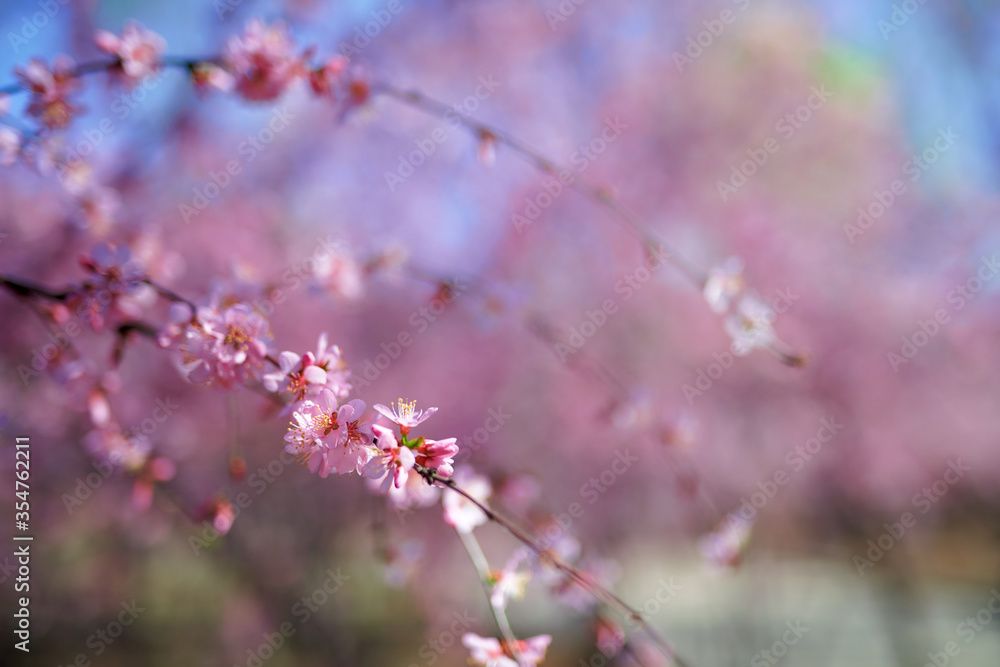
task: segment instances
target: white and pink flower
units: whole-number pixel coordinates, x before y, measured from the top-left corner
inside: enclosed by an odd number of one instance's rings
[[[229,38],[223,57],[224,63],[234,77],[236,91],[249,101],[269,101],[277,99],[298,79],[305,74],[305,67],[301,58],[294,55],[294,43],[283,24],[266,25],[258,19],[253,19],[248,23],[243,36]]]
[[[452,490],[446,490],[442,502],[444,510],[444,521],[461,533],[470,533],[477,527],[487,522],[488,518],[476,504],[464,496]],[[492,486],[488,478],[463,467],[455,474],[455,481],[465,492],[478,501],[485,504],[488,500],[492,492]]]
[[[320,476],[325,478],[331,473],[344,474],[361,473],[365,467],[380,451],[372,444],[373,438],[369,424],[359,421],[366,406],[362,401],[355,399],[338,408],[336,397],[332,391],[323,389],[315,399],[307,399],[295,405],[290,429],[284,438],[287,443],[285,450],[301,458],[308,466],[311,472],[318,472]]]
[[[374,425],[372,429],[374,434],[374,440],[380,452],[367,463],[363,471],[365,477],[381,480],[380,489],[383,494],[389,491],[390,486],[400,490],[406,484],[409,474],[415,463],[415,458],[413,452],[410,448],[398,443],[393,430],[379,425]]]
[[[268,324],[264,317],[245,304],[236,304],[221,312],[212,307],[199,307],[194,317],[190,317],[190,309],[184,304],[175,304],[171,310],[173,323],[157,336],[160,347],[177,346],[182,354],[182,370],[190,381],[197,383],[214,384],[227,389],[257,378],[267,354]]]
[[[432,407],[425,410],[417,410],[415,401],[404,401],[404,399],[398,399],[396,407],[386,406],[382,404],[374,404],[375,410],[394,423],[398,425],[402,434],[407,435],[412,427],[418,425],[427,419],[437,411],[438,407]]]
[[[454,471],[454,456],[460,451],[455,437],[441,440],[422,439],[421,443],[416,449],[416,463],[421,466],[432,470],[445,479],[450,478]]]
[[[551,642],[551,635],[541,635],[525,640],[515,640],[514,645],[510,646],[498,639],[481,637],[473,633],[466,633],[462,638],[463,645],[470,650],[471,658],[474,664],[486,667],[534,667],[545,660],[547,649]],[[519,658],[520,662],[516,659],[515,655]]]
[[[80,85],[75,72],[75,63],[69,56],[61,55],[55,58],[51,68],[42,59],[31,59],[24,69],[15,69],[15,73],[32,96],[26,113],[40,121],[45,128],[56,130],[62,129],[69,125],[75,115],[81,112],[82,108],[71,103],[68,99],[69,94],[75,91]]]
[[[166,41],[162,36],[147,29],[137,22],[133,21],[126,24],[120,36],[105,30],[98,31],[95,35],[95,43],[100,50],[119,59],[118,69],[112,73],[120,74],[119,79],[127,85],[133,85],[142,79],[155,74],[162,65],[162,56],[166,46]]]

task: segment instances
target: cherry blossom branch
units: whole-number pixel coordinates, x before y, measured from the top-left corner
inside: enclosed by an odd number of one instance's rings
[[[564,574],[573,582],[589,592],[597,599],[639,625],[655,644],[663,655],[680,667],[687,667],[687,663],[680,658],[668,642],[642,617],[640,613],[614,593],[581,571],[568,564],[539,543],[536,537],[513,521],[490,507],[489,504],[476,498],[462,488],[452,479],[443,477],[433,470],[417,465],[413,468],[430,483],[438,483],[457,493],[477,507],[490,520],[498,524],[533,551],[539,558]]]
[[[519,665],[523,663],[516,644],[516,638],[511,628],[504,609],[493,602],[492,587],[490,579],[491,574],[487,559],[472,531],[463,531],[456,528],[456,532],[460,538],[476,570],[484,589],[491,612],[503,639]]]

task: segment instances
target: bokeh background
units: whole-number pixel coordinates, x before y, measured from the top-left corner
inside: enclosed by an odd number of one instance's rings
[[[260,300],[277,288],[286,298],[269,315],[277,349],[307,350],[325,330],[358,375],[406,331],[414,342],[353,392],[370,405],[407,397],[441,411],[422,426],[425,435],[466,439],[460,461],[493,478],[499,505],[536,528],[581,502],[571,531],[625,599],[642,608],[692,665],[996,665],[1000,660],[1000,618],[988,607],[1000,585],[1000,322],[993,259],[999,251],[997,183],[1000,13],[996,2],[766,2],[405,0],[368,41],[355,39],[388,5],[384,2],[53,2],[54,14],[23,43],[13,39],[44,3],[15,0],[0,9],[0,82],[32,56],[97,59],[91,35],[134,18],[166,38],[170,55],[210,56],[251,17],[286,21],[301,47],[315,44],[319,58],[353,44],[353,59],[370,77],[462,105],[485,77],[500,86],[465,110],[563,164],[616,118],[624,129],[580,176],[612,193],[703,271],[741,257],[747,282],[766,300],[792,295],[774,325],[780,338],[810,362],[793,369],[761,350],[721,367],[731,342],[697,286],[670,265],[628,295],[616,286],[645,263],[639,244],[608,212],[574,192],[562,192],[527,226],[515,221],[544,190],[544,175],[500,145],[492,166],[479,159],[474,135],[382,95],[346,115],[298,87],[275,105],[250,105],[226,94],[199,99],[181,71],[169,70],[122,116],[122,91],[92,76],[80,98],[89,110],[66,135],[71,146],[113,119],[90,158],[98,178],[122,197],[114,220],[89,225],[54,177],[14,164],[0,176],[0,272],[57,288],[83,279],[76,257],[102,241],[130,244],[155,280],[194,300],[222,284]],[[32,652],[22,655],[6,630],[2,654],[22,664],[69,665],[82,654],[95,665],[238,665],[285,621],[295,629],[266,665],[464,665],[468,657],[452,630],[456,614],[470,614],[472,632],[494,634],[482,590],[455,534],[442,524],[440,505],[400,515],[355,477],[322,480],[296,465],[253,478],[280,455],[285,422],[268,400],[248,390],[227,395],[183,381],[168,353],[137,339],[114,374],[112,408],[122,425],[141,425],[161,399],[179,406],[149,437],[178,470],[144,512],[131,502],[135,480],[117,472],[72,507],[65,501],[96,468],[84,445],[88,383],[110,371],[110,337],[81,333],[87,373],[69,382],[48,372],[24,381],[17,369],[49,342],[47,330],[21,300],[0,292],[0,473],[4,479],[3,542],[13,545],[13,438],[29,434],[32,444]],[[567,607],[538,585],[508,611],[518,636],[553,635],[547,665],[599,664],[590,615]],[[724,516],[769,489],[738,567],[714,567],[699,547]],[[252,499],[226,534],[201,549],[200,509],[244,490]],[[234,158],[243,171],[189,221],[181,210]],[[447,138],[412,174],[390,188],[386,176],[440,127]],[[571,356],[554,349],[610,298],[616,310]],[[499,569],[518,544],[493,525],[477,530],[491,563]],[[342,587],[305,620],[292,610],[340,569]],[[733,193],[719,187],[770,139],[778,148]],[[132,600],[144,611],[110,646],[93,639]],[[625,452],[637,460],[591,503],[587,485]],[[240,147],[269,123],[278,108],[289,122],[252,160]],[[15,605],[12,546],[0,553],[4,628]],[[426,316],[444,278],[467,285],[439,315]],[[809,630],[771,662],[760,653],[781,640],[789,622]],[[828,93],[793,125],[782,119],[808,102],[815,88]],[[508,414],[501,427],[476,441],[492,410]],[[310,262],[331,242],[340,250],[333,267]],[[664,581],[680,587],[669,603],[651,604]],[[144,318],[163,325],[167,308],[151,302]],[[885,538],[908,512],[914,519],[901,537]],[[859,214],[881,199],[884,211],[861,225]],[[246,478],[231,475],[233,457],[246,460]]]

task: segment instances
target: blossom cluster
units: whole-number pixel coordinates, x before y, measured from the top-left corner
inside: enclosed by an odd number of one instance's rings
[[[0,123],[0,165],[11,165],[20,158],[44,174],[57,169],[66,192],[78,201],[84,224],[98,232],[106,230],[114,221],[119,205],[119,197],[115,190],[92,183],[90,167],[57,136],[86,110],[71,98],[81,90],[83,74],[105,70],[113,83],[128,89],[159,73],[164,66],[165,38],[131,20],[118,35],[104,29],[94,32],[94,43],[100,51],[114,58],[112,62],[78,64],[65,53],[56,57],[51,65],[42,59],[33,59],[23,68],[14,69],[20,84],[30,95],[26,113],[39,124],[37,129],[27,133],[12,124]],[[171,64],[185,66],[196,91],[203,94],[213,91],[234,92],[248,102],[271,102],[282,96],[297,82],[305,81],[315,96],[340,104],[344,112],[365,102],[370,97],[370,86],[361,69],[352,66],[344,55],[336,54],[317,64],[312,63],[313,48],[298,52],[293,38],[283,23],[266,24],[258,19],[251,19],[242,34],[231,36],[218,58],[175,61]],[[9,97],[0,93],[0,117],[9,113]]]
[[[741,356],[748,355],[754,348],[767,349],[774,345],[778,340],[772,326],[775,312],[754,292],[746,289],[742,262],[737,258],[731,258],[721,265],[711,270],[703,288],[703,295],[712,311],[724,316],[724,328],[733,341],[731,348],[734,355]]]

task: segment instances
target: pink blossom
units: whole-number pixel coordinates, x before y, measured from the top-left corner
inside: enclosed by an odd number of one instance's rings
[[[192,82],[197,92],[203,95],[210,91],[215,90],[222,92],[230,92],[235,86],[235,79],[231,74],[222,68],[210,62],[199,62],[191,68]]]
[[[0,125],[0,165],[8,166],[14,163],[20,153],[23,140],[22,134],[10,126],[4,125]]]
[[[379,425],[374,425],[372,429],[375,436],[374,440],[380,452],[367,463],[363,471],[364,476],[373,479],[381,479],[380,491],[387,494],[390,485],[398,489],[402,488],[406,482],[410,471],[414,466],[415,458],[411,449],[398,443],[395,437],[393,430]]]
[[[402,487],[398,488],[391,484],[386,492],[382,492],[382,479],[367,479],[367,485],[373,492],[385,495],[393,508],[400,512],[401,517],[408,513],[411,509],[428,507],[436,503],[441,493],[441,488],[428,484],[425,479],[418,474],[409,474]]]
[[[262,384],[268,391],[275,392],[282,390],[288,392],[298,400],[302,400],[310,386],[322,386],[325,382],[326,376],[325,371],[312,364],[314,357],[309,353],[304,357],[290,351],[284,351],[278,355],[279,369],[262,376]]]
[[[453,473],[454,456],[458,453],[459,448],[454,437],[438,441],[424,438],[417,448],[416,463],[421,466],[435,471],[443,478],[450,478]]]
[[[256,18],[248,23],[243,37],[233,37],[228,41],[224,55],[224,62],[235,78],[235,89],[246,99],[252,101],[269,101],[280,97],[294,81],[303,75],[305,70],[301,59],[293,55],[294,44],[283,24],[266,25]]]
[[[466,633],[462,638],[463,645],[470,650],[472,663],[486,667],[533,667],[544,661],[546,652],[551,640],[550,635],[541,635],[525,640],[515,640],[512,647],[506,646],[504,642],[495,638],[484,638],[472,633]],[[519,658],[520,662],[515,659],[515,655]]]
[[[228,389],[239,383],[245,383],[257,377],[267,352],[268,328],[266,320],[245,304],[235,304],[221,313],[210,307],[199,307],[195,316],[185,320],[187,308],[181,304],[172,309],[173,323],[157,336],[161,347],[177,346],[182,354],[182,369],[190,381],[197,383],[215,384]]]
[[[726,330],[733,340],[731,351],[738,356],[744,356],[748,354],[755,348],[769,348],[778,341],[772,325],[776,315],[774,310],[763,302],[754,293],[746,293],[740,296],[735,309],[726,316],[724,324]]]
[[[488,518],[476,504],[453,490],[447,490],[443,497],[444,521],[460,532],[469,533],[475,528],[487,522]],[[485,504],[492,493],[492,487],[489,480],[485,477],[475,473],[469,468],[461,468],[455,476],[455,481],[461,489],[480,502]]]
[[[88,433],[83,439],[84,445],[90,454],[100,461],[109,463],[113,466],[134,473],[143,469],[147,462],[152,451],[152,444],[146,436],[142,435],[129,436],[124,433],[118,424],[111,422]]]
[[[121,79],[127,84],[132,85],[140,80],[157,72],[162,64],[162,55],[167,43],[163,37],[145,28],[134,20],[125,25],[120,37],[104,30],[98,31],[95,35],[95,43],[100,50],[119,59],[119,72],[123,75]]]
[[[139,301],[135,298],[141,287],[140,282],[144,276],[141,266],[132,258],[128,249],[121,245],[100,244],[91,253],[80,256],[80,264],[91,274],[91,278],[78,289],[66,297],[66,305],[89,323],[95,331],[101,331],[125,321],[138,318],[143,314]]]
[[[75,65],[72,59],[67,56],[58,56],[50,69],[43,59],[32,59],[24,69],[15,69],[15,73],[32,95],[27,110],[29,115],[40,120],[44,127],[55,130],[62,129],[69,125],[74,115],[83,110],[68,101],[67,96],[79,87],[79,82],[74,72]]]
[[[342,89],[346,83],[345,75],[349,62],[347,58],[341,55],[337,55],[330,58],[320,67],[309,71],[309,80],[310,86],[316,95],[329,97],[335,100],[340,98],[344,93]]]
[[[357,398],[338,408],[336,396],[329,390],[324,389],[315,399],[307,399],[295,405],[290,429],[284,438],[287,443],[285,450],[302,458],[312,472],[318,472],[323,479],[333,472],[340,474],[361,473],[370,460],[380,452],[372,443],[372,436],[369,424],[359,422],[366,405]]]
[[[724,313],[728,310],[733,299],[744,290],[744,282],[742,274],[743,264],[739,258],[731,257],[719,266],[714,268],[710,271],[703,288],[703,296],[713,311],[720,314]]]
[[[527,584],[531,578],[531,570],[519,570],[525,561],[524,552],[519,549],[507,562],[503,570],[491,572],[492,589],[491,594],[491,604],[496,608],[505,608],[511,599],[521,599],[524,595]]]
[[[753,523],[744,519],[736,513],[729,513],[720,523],[716,530],[702,537],[698,543],[699,549],[706,562],[714,568],[729,568],[736,567],[742,560],[743,555],[749,543],[753,527]]]
[[[425,410],[415,410],[416,401],[411,401],[407,402],[402,399],[398,399],[397,403],[398,407],[388,407],[382,404],[376,404],[372,407],[382,415],[399,426],[400,430],[403,435],[407,435],[411,428],[423,422],[439,409],[436,407],[432,407]]]
[[[319,282],[336,296],[348,300],[354,300],[359,298],[363,291],[363,268],[350,256],[344,252],[331,251],[318,259],[315,274]]]

